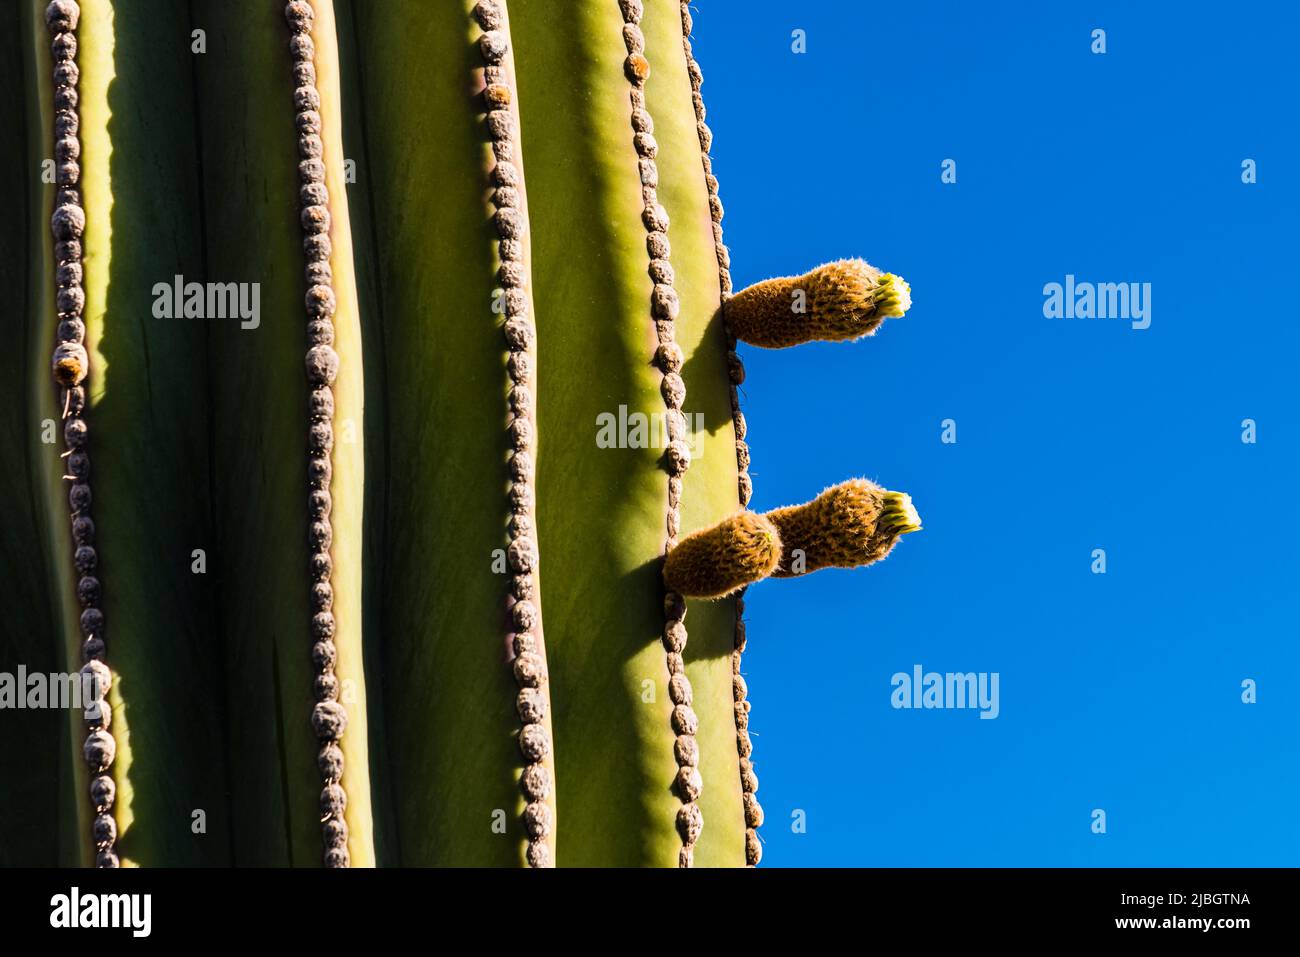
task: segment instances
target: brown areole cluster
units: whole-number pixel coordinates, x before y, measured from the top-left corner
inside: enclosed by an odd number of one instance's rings
[[[522,818],[528,838],[525,861],[533,868],[554,866],[550,842],[554,824],[548,800],[553,790],[546,762],[552,746],[545,722],[549,707],[546,660],[538,635],[541,629],[537,576],[540,558],[534,530],[534,447],[533,346],[536,336],[526,289],[528,270],[524,255],[527,215],[523,200],[523,176],[515,162],[518,146],[512,105],[514,98],[510,75],[503,62],[510,47],[505,0],[479,0],[472,13],[484,31],[478,44],[486,65],[483,72],[486,118],[494,159],[491,175],[500,266],[508,357],[511,456],[508,462],[510,480],[508,529],[511,539],[507,554],[511,572],[512,668],[519,688],[515,706],[521,722],[518,744],[525,763],[519,783],[526,802]]]
[[[67,480],[72,482],[69,492],[78,600],[81,607],[80,624],[83,636],[81,677],[95,698],[84,711],[88,734],[82,752],[92,774],[90,797],[95,814],[91,827],[98,868],[119,867],[116,850],[117,826],[113,810],[117,788],[108,772],[116,755],[116,743],[110,731],[111,707],[104,697],[111,686],[112,674],[106,663],[105,625],[91,505],[89,434],[86,420],[89,361],[85,340],[82,237],[87,223],[80,192],[77,36],[80,9],[75,0],[54,0],[44,12],[53,56],[54,152],[57,192],[51,224],[55,241],[57,337],[52,363],[54,379],[62,391]]]
[[[336,299],[332,286],[329,196],[325,181],[320,101],[314,64],[315,49],[311,34],[315,11],[307,0],[293,0],[284,9],[291,36],[289,43],[293,64],[295,120],[298,137],[301,219],[304,240],[308,345],[305,368],[310,386],[308,448],[311,631],[315,705],[310,719],[321,746],[317,757],[323,784],[320,807],[325,866],[337,868],[349,867],[348,828],[344,816],[348,798],[341,782],[345,757],[338,743],[347,727],[347,712],[339,699],[339,682],[334,672],[337,656],[334,635],[331,544],[334,532],[330,523],[334,401],[332,386],[339,372],[339,356],[333,348]]]
[[[651,69],[645,54],[645,39],[639,25],[644,12],[641,0],[619,0],[624,20],[623,37],[628,54],[624,72],[631,86],[630,98],[634,148],[637,154],[643,204],[642,221],[646,230],[650,277],[653,281],[650,307],[658,342],[654,360],[662,376],[660,389],[666,409],[668,443],[665,458],[669,474],[665,549],[670,549],[678,542],[683,478],[691,459],[683,410],[686,388],[680,373],[684,355],[675,341],[674,324],[680,309],[670,258],[668,211],[658,202],[657,142],[653,134],[654,125],[645,103],[645,86]],[[676,737],[674,753],[679,768],[674,785],[681,803],[675,823],[682,843],[678,866],[691,867],[695,845],[703,831],[704,818],[697,802],[704,786],[698,762],[698,718],[692,707],[693,690],[685,672],[683,653],[688,639],[685,623],[686,607],[683,596],[670,590],[664,596],[665,623],[663,637],[669,675],[669,694],[674,706],[670,720]]]
[[[688,0],[680,0],[684,50],[692,89],[692,98],[708,194],[719,274],[724,332],[727,338],[727,355],[730,401],[734,428],[739,502],[742,509],[748,506],[753,488],[749,473],[750,453],[746,440],[747,424],[740,406],[738,388],[745,379],[744,365],[736,350],[737,340],[728,323],[726,305],[733,293],[729,251],[723,241],[722,222],[724,211],[719,194],[719,182],[713,171],[711,155],[712,133],[706,122],[706,112],[701,92],[703,73],[694,55],[690,38],[693,24]],[[746,864],[753,867],[760,862],[762,851],[757,831],[763,820],[762,808],[757,799],[758,780],[752,765],[752,740],[748,732],[750,703],[747,699],[747,686],[741,674],[742,657],[746,644],[744,582],[738,587],[727,587],[721,594],[735,592],[736,619],[732,657],[733,694],[740,776],[746,819]]]

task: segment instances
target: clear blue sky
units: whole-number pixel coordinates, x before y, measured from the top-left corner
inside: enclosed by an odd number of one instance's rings
[[[1300,508],[1296,499],[1299,244],[1296,4],[968,3],[750,0],[700,3],[695,32],[737,286],[857,255],[912,282],[914,309],[865,342],[774,351],[743,347],[757,509],[808,500],[826,485],[860,474],[912,493],[926,524],[879,566],[759,585],[750,591],[748,674],[761,798],[767,813],[765,865],[1291,866],[1300,863],[1300,654],[1297,650]],[[890,677],[919,663],[927,670],[1000,673],[1000,717],[979,721],[976,711],[892,709]],[[1152,283],[1150,329],[1119,321],[1045,319],[1043,284],[1077,280]],[[1242,680],[1258,682],[1258,704],[1242,704]],[[1258,183],[1241,183],[1243,159],[1257,160]],[[1242,443],[1242,419],[1257,420],[1258,443]],[[1106,30],[1106,54],[1090,53],[1092,29]],[[1093,548],[1106,549],[1106,575],[1091,573]],[[941,421],[956,421],[957,444],[941,443]],[[941,183],[941,163],[956,160],[957,183]],[[1107,834],[1090,832],[1095,808],[1106,811]],[[792,53],[792,30],[806,30],[807,53]],[[807,833],[791,833],[794,810],[806,812]]]

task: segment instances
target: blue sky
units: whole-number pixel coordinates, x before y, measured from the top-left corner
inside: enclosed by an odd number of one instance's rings
[[[1297,649],[1300,507],[1292,490],[1296,469],[1297,242],[1296,5],[963,3],[749,2],[740,16],[733,4],[701,3],[694,26],[737,286],[856,255],[911,281],[914,309],[865,342],[772,351],[743,347],[756,509],[809,500],[826,485],[860,474],[912,493],[926,524],[879,566],[759,585],[749,592],[748,674],[768,865],[1294,866],[1300,859],[1300,653]],[[1000,717],[982,721],[975,710],[893,710],[890,677],[919,663],[925,670],[999,673]],[[1151,327],[1139,331],[1123,320],[1045,319],[1043,287],[1070,274],[1079,281],[1151,283]],[[1242,184],[1242,160],[1256,160],[1258,183]],[[1258,703],[1241,702],[1244,679],[1257,681]],[[956,160],[957,183],[941,183],[943,160]],[[1106,549],[1106,574],[1092,573],[1093,549]],[[1257,421],[1257,443],[1242,443],[1244,418]],[[1106,834],[1091,833],[1093,809],[1106,811]],[[956,444],[941,442],[942,420],[956,421]],[[807,53],[791,52],[793,30],[806,31]],[[1096,28],[1106,30],[1106,54],[1090,52]],[[795,811],[805,813],[806,833],[792,832]]]

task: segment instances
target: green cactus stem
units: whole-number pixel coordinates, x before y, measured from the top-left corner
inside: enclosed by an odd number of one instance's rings
[[[769,279],[747,287],[728,300],[726,310],[728,325],[732,333],[741,341],[766,348],[783,348],[811,341],[849,341],[873,334],[885,319],[902,317],[911,305],[910,286],[899,276],[882,272],[859,258],[828,263],[800,276]]]
[[[688,3],[572,0],[292,0],[267,4],[206,0],[27,0],[0,15],[1,134],[0,271],[10,294],[0,304],[0,500],[0,670],[88,671],[110,688],[102,716],[32,712],[0,721],[0,802],[20,826],[0,828],[0,863],[148,866],[745,866],[762,857],[748,690],[742,675],[744,589],[766,577],[793,574],[792,547],[813,566],[870,561],[919,524],[905,497],[859,482],[833,488],[810,505],[755,515],[737,341],[855,338],[907,307],[907,285],[853,260],[810,273],[809,314],[773,318],[788,285],[734,295]],[[254,289],[259,321],[171,310],[170,290],[196,284]],[[666,441],[601,443],[597,423],[610,416],[663,421]],[[203,29],[204,56],[179,40]]]
[[[195,57],[192,92],[198,112],[205,268],[209,276],[258,282],[263,320],[254,331],[214,319],[209,324],[211,387],[214,548],[219,556],[220,612],[211,640],[222,650],[227,682],[223,711],[232,748],[229,812],[236,863],[371,866],[375,863],[370,697],[379,683],[369,680],[363,607],[364,513],[370,446],[356,255],[359,232],[351,217],[357,191],[349,188],[343,130],[346,86],[336,4],[316,0],[307,19],[301,3],[241,4],[196,0],[194,17],[221,56]],[[321,286],[333,294],[333,315],[321,314]],[[327,229],[312,215],[327,204]],[[332,623],[319,620],[327,597]]]
[[[674,324],[680,314],[680,301],[670,260],[669,219],[666,209],[659,203],[658,142],[653,135],[654,121],[648,109],[645,88],[650,70],[645,56],[646,40],[640,26],[644,12],[638,4],[624,3],[621,7],[624,19],[623,38],[628,54],[624,67],[630,86],[631,127],[636,131],[632,139],[642,186],[642,220],[647,233],[648,271],[653,282],[649,310],[658,343],[654,358],[663,377],[659,384],[666,411],[668,441],[665,457],[668,472],[665,549],[673,549],[680,530],[683,477],[691,463],[683,410],[687,389],[680,374]],[[693,690],[685,673],[686,611],[685,601],[670,589],[664,600],[663,640],[674,708],[669,722],[678,739],[673,750],[678,767],[674,785],[682,806],[676,812],[676,824],[682,845],[678,860],[681,867],[692,866],[696,846],[703,831],[704,817],[698,802],[704,785],[697,761],[690,758],[698,729],[698,717],[691,706]]]
[[[0,616],[0,668],[11,673],[21,663],[32,673],[48,674],[61,670],[62,652],[50,623],[62,614],[60,592],[70,601],[75,582],[63,541],[70,547],[66,499],[59,515],[43,507],[47,478],[33,433],[45,419],[55,440],[60,413],[50,384],[49,349],[54,346],[50,326],[29,321],[28,297],[49,298],[53,288],[41,253],[49,233],[47,214],[35,206],[36,192],[31,185],[31,165],[49,152],[48,136],[29,142],[25,111],[38,111],[40,105],[28,93],[26,61],[36,53],[20,4],[5,4],[0,11],[0,81],[8,94],[0,99],[0,128],[7,138],[0,152],[0,284],[9,292],[0,308],[0,377],[5,397],[0,404],[0,443],[5,467],[0,469],[0,501],[5,508],[0,546],[0,590],[5,610]],[[69,780],[73,767],[65,714],[52,709],[6,708],[0,718],[0,805],[10,809],[7,826],[0,830],[0,867],[82,864],[79,845],[89,834],[86,795]],[[57,489],[61,480],[54,474],[47,481]],[[42,84],[49,85],[49,72],[41,71]],[[42,48],[47,44],[41,20]]]

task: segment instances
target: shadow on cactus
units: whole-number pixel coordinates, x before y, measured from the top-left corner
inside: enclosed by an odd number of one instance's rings
[[[753,513],[739,341],[770,349],[868,336],[911,304],[906,282],[853,259],[734,292],[688,4],[530,0],[224,2],[26,0],[0,14],[6,177],[0,177],[0,273],[14,291],[0,308],[5,404],[0,420],[0,501],[9,519],[0,540],[0,674],[24,668],[85,675],[93,708],[31,711],[0,722],[0,798],[18,825],[0,831],[0,863],[126,865],[513,865],[734,866],[759,863],[762,817],[742,666],[745,588],[764,580],[877,562],[920,523],[907,496],[855,478],[801,505]],[[608,447],[595,439],[602,417],[655,424]],[[204,56],[175,38],[206,37]]]

